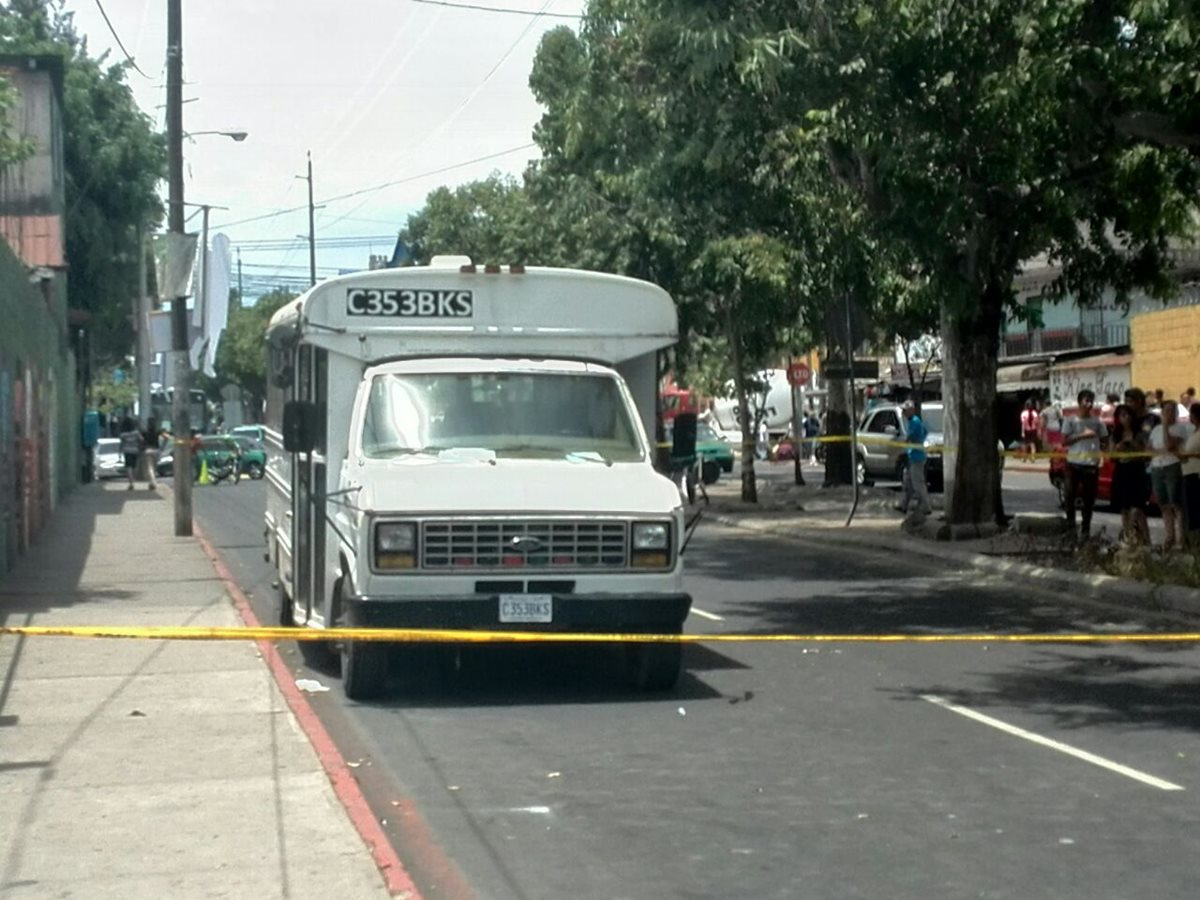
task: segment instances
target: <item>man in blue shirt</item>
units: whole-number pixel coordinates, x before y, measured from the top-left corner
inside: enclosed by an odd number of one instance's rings
[[[928,433],[915,404],[910,400],[903,403],[902,412],[905,422],[905,442],[909,445],[906,451],[907,459],[903,481],[904,495],[903,500],[898,509],[907,515],[910,503],[915,498],[918,515],[924,517],[931,513],[926,479],[925,468],[927,456],[924,447]]]

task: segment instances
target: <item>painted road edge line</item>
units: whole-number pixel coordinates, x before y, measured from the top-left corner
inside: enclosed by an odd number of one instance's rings
[[[701,609],[697,607],[693,606],[690,611],[693,614],[712,621],[725,621],[724,617]]]
[[[1050,748],[1156,788],[1169,791],[1184,791],[1184,787],[1094,754],[1009,724],[966,707],[955,704],[937,695],[921,695],[921,699],[949,710],[965,717],[1042,746]]]
[[[345,810],[353,826],[368,849],[389,893],[410,900],[423,900],[421,894],[373,813],[366,799],[332,739],[311,705],[296,686],[294,677],[273,642],[257,641],[257,645],[290,709],[316,753],[339,801]],[[261,625],[248,599],[219,555],[198,524],[194,523],[194,535],[247,626],[256,628]]]

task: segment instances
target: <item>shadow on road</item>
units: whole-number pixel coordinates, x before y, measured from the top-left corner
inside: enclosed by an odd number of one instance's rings
[[[925,694],[935,694],[958,704],[981,710],[991,707],[1020,708],[1048,717],[1062,728],[1071,729],[1113,724],[1131,728],[1151,726],[1200,732],[1200,666],[1160,658],[1147,660],[1142,652],[1137,658],[1113,653],[1113,645],[1101,645],[1091,650],[1044,648],[1021,667],[979,675],[986,687],[968,688],[933,685],[891,691],[899,699],[916,699]],[[1195,649],[1192,644],[1163,644],[1152,647],[1161,654]]]
[[[675,688],[665,691],[641,691],[624,683],[619,647],[525,647],[521,646],[469,647],[417,647],[392,654],[389,688],[384,698],[372,705],[394,709],[560,705],[715,700],[724,697],[691,673],[722,668],[745,668],[741,664],[705,647],[690,645],[684,647],[684,672]]]

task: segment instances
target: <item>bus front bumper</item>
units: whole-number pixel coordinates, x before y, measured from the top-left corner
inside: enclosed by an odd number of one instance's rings
[[[627,594],[568,594],[543,595],[505,595],[512,600],[549,601],[549,621],[501,621],[502,597],[498,594],[406,598],[352,595],[347,598],[346,624],[353,627],[429,628],[434,629],[571,632],[592,633],[674,633],[680,630],[690,611],[692,599],[687,593]]]

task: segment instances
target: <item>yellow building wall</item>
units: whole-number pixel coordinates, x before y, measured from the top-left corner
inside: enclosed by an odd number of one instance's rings
[[[1167,309],[1136,315],[1131,319],[1132,384],[1149,392],[1161,388],[1167,397],[1175,399],[1188,387],[1200,387],[1200,304]]]

